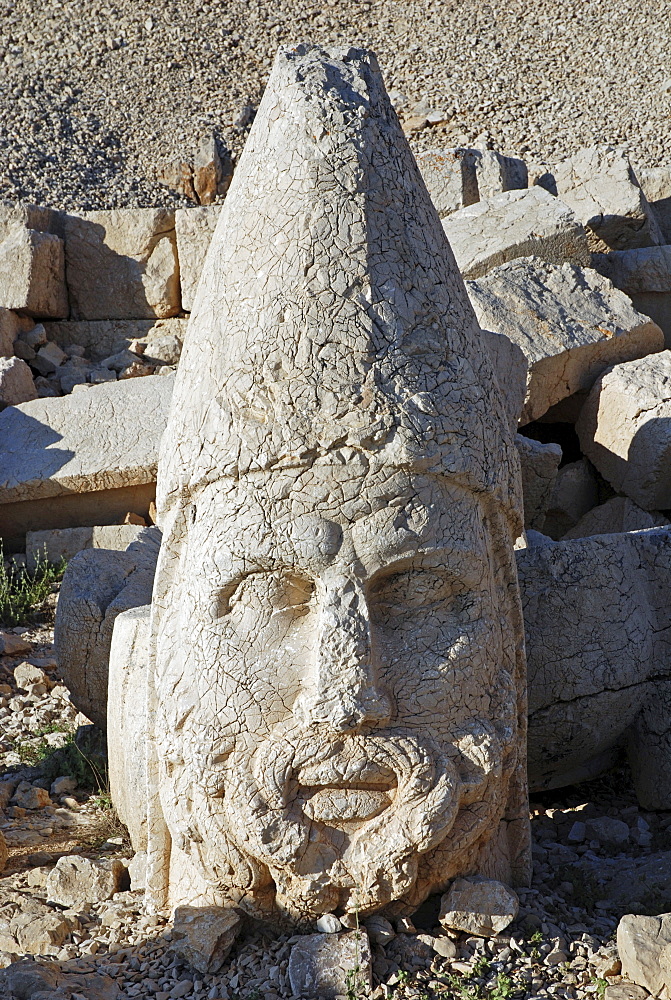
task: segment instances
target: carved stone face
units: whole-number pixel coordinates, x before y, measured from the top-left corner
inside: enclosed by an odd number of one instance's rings
[[[329,464],[216,484],[202,490],[189,510],[187,536],[173,556],[156,648],[161,799],[174,845],[189,853],[206,880],[224,893],[232,887],[296,917],[336,910],[370,912],[396,900],[418,900],[467,867],[504,812],[510,750],[516,739],[516,693],[502,656],[508,617],[497,581],[497,544],[478,499],[441,478],[369,466],[357,453],[333,456]]]

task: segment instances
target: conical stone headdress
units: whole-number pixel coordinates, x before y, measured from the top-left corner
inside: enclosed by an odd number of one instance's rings
[[[389,100],[374,55],[361,49],[331,50],[302,46],[280,51],[232,183],[208,253],[186,339],[159,465],[158,515],[166,521],[203,486],[218,479],[323,462],[336,450],[357,449],[376,462],[450,476],[470,490],[496,499],[514,532],[521,530],[514,447],[497,386],[463,282],[439,220]]]

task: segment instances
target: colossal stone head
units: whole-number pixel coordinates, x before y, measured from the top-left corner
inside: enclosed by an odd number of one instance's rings
[[[150,698],[159,804],[149,822],[150,890],[173,903],[235,899],[255,914],[306,922],[323,912],[407,912],[458,874],[476,873],[520,881],[526,872],[523,636],[512,544],[521,531],[517,459],[497,385],[461,277],[371,55],[355,48],[331,52],[303,46],[280,51],[210,246],[186,340],[160,461],[158,508],[164,533],[153,602]]]

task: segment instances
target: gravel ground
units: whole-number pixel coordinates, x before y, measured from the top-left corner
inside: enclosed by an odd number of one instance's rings
[[[306,41],[367,45],[377,51],[389,89],[406,96],[396,104],[402,114],[421,101],[444,113],[448,124],[425,128],[410,140],[415,149],[468,144],[485,134],[500,151],[551,162],[597,141],[626,146],[635,164],[654,166],[671,162],[671,21],[666,0],[566,0],[549,8],[514,0],[502,5],[469,0],[382,0],[372,3],[365,0],[265,0],[117,0],[0,0],[0,198],[81,209],[181,203],[154,179],[157,163],[174,154],[193,155],[203,137],[214,132],[237,156],[245,139],[250,108],[257,107],[277,45]]]

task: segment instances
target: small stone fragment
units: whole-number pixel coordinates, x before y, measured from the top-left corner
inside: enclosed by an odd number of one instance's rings
[[[380,915],[374,915],[366,919],[365,925],[370,941],[375,944],[384,946],[394,939],[396,933],[391,923],[384,917]]]
[[[35,358],[31,366],[45,376],[49,375],[67,360],[67,356],[54,342],[49,342],[38,350]]]
[[[612,847],[620,847],[629,842],[629,828],[626,823],[613,817],[604,816],[595,819],[591,819],[587,821],[586,825],[588,833],[592,838],[598,840],[605,845]]]
[[[335,914],[327,913],[319,917],[316,924],[319,932],[328,934],[337,933],[343,929],[340,921]]]
[[[457,879],[441,899],[440,922],[447,929],[458,930],[481,937],[491,937],[503,931],[516,917],[519,907],[518,899],[515,893],[502,883],[496,880],[478,879]]]
[[[432,946],[435,953],[446,959],[456,959],[458,955],[458,950],[456,944],[449,936],[442,936],[435,937]]]
[[[14,805],[25,809],[32,810],[39,809],[51,804],[50,798],[46,789],[33,785],[26,781],[21,781],[17,787],[13,795],[11,800]]]
[[[236,909],[212,906],[208,907],[191,907],[185,906],[175,909],[173,934],[176,938],[175,949],[187,962],[200,972],[211,974],[217,973],[221,968],[243,926],[243,917]]]
[[[305,935],[293,946],[289,959],[288,973],[293,996],[308,998],[318,997],[322,1000],[332,1000],[347,995],[351,989],[355,995],[365,995],[372,987],[372,976],[370,948],[366,931],[361,929],[340,934],[328,934]]]

